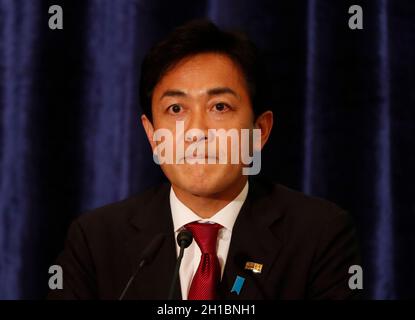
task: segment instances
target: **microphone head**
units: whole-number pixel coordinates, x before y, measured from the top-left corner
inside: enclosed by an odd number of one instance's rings
[[[185,229],[181,231],[180,231],[177,236],[177,242],[179,246],[179,247],[183,247],[185,248],[189,247],[193,240],[193,235],[191,231]]]

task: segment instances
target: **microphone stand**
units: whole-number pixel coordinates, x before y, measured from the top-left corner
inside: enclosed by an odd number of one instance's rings
[[[173,300],[173,297],[177,280],[178,279],[179,271],[181,263],[184,253],[184,249],[188,247],[191,243],[193,240],[193,236],[191,232],[187,230],[183,230],[178,234],[177,239],[177,241],[180,247],[180,250],[173,275],[168,297],[168,300]]]

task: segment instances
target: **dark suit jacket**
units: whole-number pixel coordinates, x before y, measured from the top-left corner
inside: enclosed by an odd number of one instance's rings
[[[348,214],[329,202],[316,198],[310,197],[277,184],[256,181],[251,179],[247,198],[234,225],[229,251],[219,291],[221,299],[344,299],[356,296],[356,290],[351,290],[348,285],[350,265],[360,264],[355,232]],[[56,262],[63,267],[63,289],[50,291],[49,299],[118,299],[126,283],[136,268],[140,255],[156,234],[163,233],[166,237],[153,261],[142,269],[126,294],[125,299],[167,299],[171,280],[176,261],[175,239],[169,201],[170,185],[166,184],[149,190],[141,195],[97,209],[80,217],[71,225],[64,250]],[[255,273],[244,269],[247,260],[263,264],[262,273]],[[245,281],[239,295],[231,290],[237,275],[244,277]],[[181,299],[180,284],[176,282],[176,299]]]

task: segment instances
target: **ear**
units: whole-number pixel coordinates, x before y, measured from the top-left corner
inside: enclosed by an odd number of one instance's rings
[[[147,137],[153,151],[155,149],[156,145],[153,139],[154,133],[154,128],[150,120],[143,114],[141,117],[141,121],[144,129],[146,133]]]
[[[261,149],[263,148],[267,141],[270,135],[273,125],[273,115],[272,111],[267,111],[259,115],[255,121],[255,128],[261,129]]]

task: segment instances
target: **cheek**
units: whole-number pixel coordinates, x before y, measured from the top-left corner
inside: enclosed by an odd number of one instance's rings
[[[239,110],[230,115],[230,116],[227,122],[227,126],[230,128],[241,129],[248,128],[252,128],[254,124],[254,116],[252,112],[249,107],[245,107],[241,109],[243,110]]]

